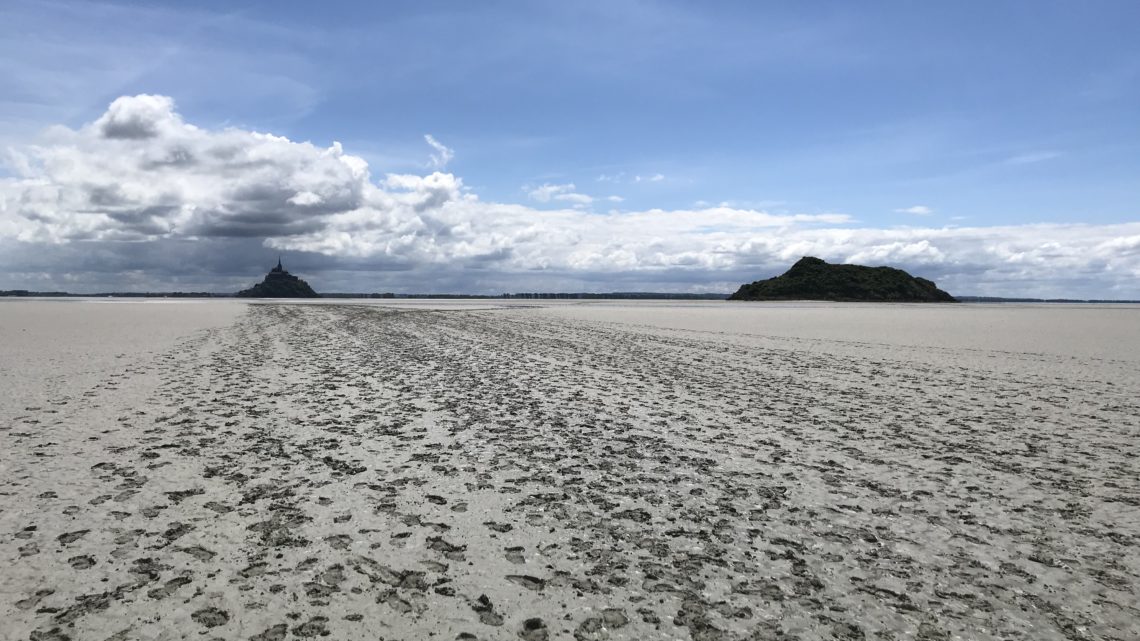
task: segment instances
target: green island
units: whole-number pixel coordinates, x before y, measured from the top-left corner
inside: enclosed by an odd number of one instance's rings
[[[766,301],[811,300],[857,302],[957,302],[953,296],[940,289],[930,280],[913,276],[902,270],[885,266],[873,267],[844,264],[830,264],[819,258],[803,257],[782,275],[742,285],[729,299],[737,301]]]

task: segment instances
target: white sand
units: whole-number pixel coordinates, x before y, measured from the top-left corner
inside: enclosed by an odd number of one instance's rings
[[[15,639],[282,639],[326,635],[331,639],[805,639],[1140,639],[1140,340],[1140,309],[1135,307],[774,305],[397,301],[342,305],[250,305],[216,302],[169,306],[0,302],[0,363],[7,386],[2,394],[0,505],[0,637]]]
[[[168,351],[177,339],[202,329],[230,325],[244,310],[244,303],[238,301],[73,299],[29,300],[0,298],[0,385],[6,405],[0,412],[18,411],[20,405],[59,404],[101,383],[111,382],[129,366],[146,360],[157,353]]]

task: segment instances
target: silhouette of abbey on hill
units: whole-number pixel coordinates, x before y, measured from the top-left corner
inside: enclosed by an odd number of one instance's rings
[[[244,297],[267,298],[315,298],[320,297],[307,282],[291,274],[285,270],[279,257],[278,264],[266,275],[263,281],[248,289],[238,292],[235,296]]]

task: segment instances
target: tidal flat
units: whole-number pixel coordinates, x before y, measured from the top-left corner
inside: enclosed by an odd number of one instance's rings
[[[467,301],[252,303],[225,301],[2,301],[0,313],[0,639],[124,641],[132,639],[418,639],[969,640],[1138,639],[1140,629],[1140,305],[871,305],[814,303]]]

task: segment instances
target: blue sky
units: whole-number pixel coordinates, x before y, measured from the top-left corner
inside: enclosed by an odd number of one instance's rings
[[[455,193],[538,212],[569,209],[598,218],[647,211],[697,211],[719,207],[785,216],[846,216],[844,222],[810,221],[809,225],[850,230],[981,228],[1057,225],[1055,240],[1039,233],[1043,243],[1067,241],[1073,224],[1098,227],[1100,244],[1138,233],[1130,225],[1140,220],[1140,38],[1140,4],[1133,2],[792,3],[590,2],[242,3],[92,3],[15,1],[0,10],[0,144],[19,150],[45,144],[43,132],[56,125],[76,133],[100,118],[116,98],[146,94],[170,97],[180,120],[202,129],[264,132],[325,148],[334,143],[368,163],[374,184],[387,175],[426,175],[438,170],[462,181]],[[1111,274],[1078,287],[1126,295],[1136,268],[1128,241],[1101,257]],[[495,285],[580,285],[596,278],[569,261],[550,280],[532,279],[532,264],[507,265]],[[975,282],[976,259],[958,260],[947,246],[911,264],[960,284]],[[1065,295],[1078,285],[1034,278],[1014,283],[1006,270],[982,288],[990,293],[1032,291]],[[724,270],[705,260],[710,285],[778,266],[782,255]],[[261,240],[268,253],[284,247],[312,254],[316,244]],[[635,284],[690,289],[695,281],[655,277]],[[433,164],[426,134],[448,149],[449,162]],[[829,257],[844,261],[867,248],[847,248]],[[14,178],[29,178],[10,160],[2,171]],[[314,258],[313,268],[335,273],[338,266]],[[361,286],[365,283],[330,275],[331,284]],[[363,250],[355,272],[369,270]],[[710,214],[709,227],[731,228]],[[229,283],[228,274],[203,283]]]

